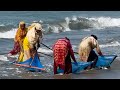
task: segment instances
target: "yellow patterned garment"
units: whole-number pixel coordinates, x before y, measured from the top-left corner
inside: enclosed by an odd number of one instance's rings
[[[24,41],[23,42],[23,47],[24,53],[24,57],[23,61],[24,61],[30,58],[31,57],[30,50],[30,45],[27,38],[25,37]]]
[[[30,49],[30,45],[27,38],[25,37],[24,41],[23,42],[23,49],[25,50],[29,50]]]
[[[16,41],[20,42],[23,41],[23,40],[25,37],[27,33],[28,29],[29,28],[25,28],[23,31],[20,26],[21,25],[26,24],[24,22],[20,22],[19,25],[19,27],[16,33],[14,40],[16,43]]]
[[[22,52],[21,51],[18,59],[18,62],[23,62],[24,60],[24,53]]]

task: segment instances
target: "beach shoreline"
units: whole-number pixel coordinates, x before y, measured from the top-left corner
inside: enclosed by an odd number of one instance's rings
[[[1,66],[2,67],[0,68],[4,68],[3,70],[1,69],[0,73],[1,72],[5,72],[6,71],[7,73],[7,70],[12,70],[8,72],[11,72],[9,75],[4,75],[6,74],[1,73],[0,78],[1,79],[120,79],[120,60],[116,59],[115,60],[111,65],[111,68],[107,70],[101,69],[98,70],[96,69],[91,70],[87,71],[81,71],[80,73],[76,74],[72,74],[58,75],[54,75],[52,71],[50,72],[31,72],[26,70],[22,67],[18,67],[12,64],[10,64],[7,62],[2,62]],[[6,69],[3,67],[2,66],[4,64],[8,65],[7,66]],[[14,72],[14,76],[13,73],[12,73],[13,71]]]

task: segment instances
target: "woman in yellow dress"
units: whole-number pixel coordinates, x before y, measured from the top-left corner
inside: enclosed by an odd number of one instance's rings
[[[41,46],[38,44],[40,44],[42,37],[43,33],[42,35],[42,28],[41,24],[37,23],[33,24],[35,25],[31,24],[34,25],[30,28],[29,29],[25,38],[23,42],[23,44],[24,56],[23,61],[30,59],[32,57],[33,58],[35,54],[36,52],[37,54],[37,49],[36,45],[39,46]]]

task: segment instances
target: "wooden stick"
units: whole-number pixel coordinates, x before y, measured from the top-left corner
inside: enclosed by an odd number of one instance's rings
[[[38,69],[44,71],[45,71],[45,68],[40,68],[28,65],[23,64],[19,64],[15,63],[16,66],[24,66],[25,67]]]
[[[37,53],[39,53],[52,57],[53,57],[53,56],[40,52]]]
[[[42,43],[40,43],[49,49],[52,50],[51,48],[46,45]]]
[[[78,52],[74,52],[76,54],[80,54]]]
[[[51,48],[46,45],[42,43],[40,43],[49,49],[53,51]],[[73,52],[76,54],[78,54],[78,52]]]

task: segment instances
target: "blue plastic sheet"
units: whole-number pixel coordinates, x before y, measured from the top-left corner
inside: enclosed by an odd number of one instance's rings
[[[27,68],[28,70],[33,71],[41,71],[42,68],[44,68],[40,61],[40,60],[37,54],[36,54],[33,60],[32,58],[31,58],[23,62],[17,63],[20,65]],[[28,66],[26,65],[30,66],[31,67],[26,67]],[[24,66],[25,64],[26,66]]]
[[[99,55],[98,60],[96,64],[96,67],[109,67],[113,61],[114,61],[117,56],[118,55],[103,55],[105,56],[100,56]],[[85,62],[79,61],[77,66],[73,61],[72,64],[72,73],[78,73],[83,70],[87,67],[91,65],[93,62]],[[65,71],[61,69],[58,69],[57,71],[58,73],[62,73]]]
[[[75,64],[75,62],[72,62],[72,73],[78,73],[83,70],[87,67],[91,65],[93,62],[83,62],[81,61],[76,63],[78,63],[78,65]],[[63,73],[65,71],[61,69],[58,69],[57,72],[59,73]]]
[[[96,67],[109,67],[115,59],[117,56],[118,55],[106,55],[102,56],[100,56],[99,55],[98,60],[96,64]]]

